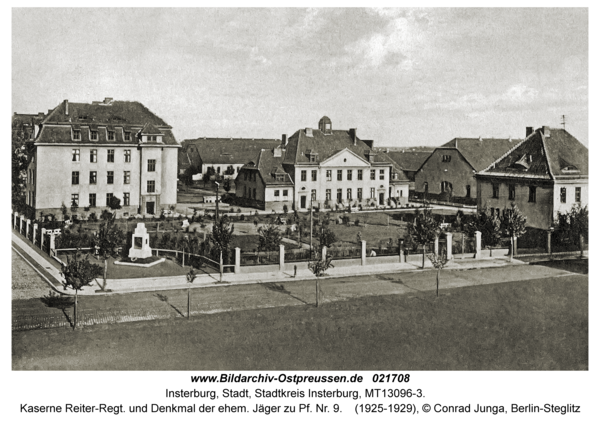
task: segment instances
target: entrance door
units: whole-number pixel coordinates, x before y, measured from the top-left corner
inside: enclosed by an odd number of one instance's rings
[[[149,214],[154,215],[155,213],[155,202],[151,201],[153,202],[146,202],[146,213]]]
[[[384,193],[379,193],[379,205],[384,205]]]
[[[306,198],[308,197],[304,196],[301,196],[300,199],[300,204],[301,202],[300,207],[301,209],[305,209],[306,207]]]

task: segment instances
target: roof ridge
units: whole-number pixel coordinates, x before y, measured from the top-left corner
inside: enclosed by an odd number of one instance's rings
[[[493,166],[502,160],[514,151],[521,145],[526,141],[537,133],[537,130],[532,132],[529,136],[519,142],[513,147],[510,149],[484,169],[478,173],[486,172],[487,171]]]

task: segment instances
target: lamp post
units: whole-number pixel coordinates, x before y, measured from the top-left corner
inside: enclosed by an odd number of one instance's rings
[[[217,187],[216,194],[216,209],[215,218],[215,222],[217,222],[219,217],[218,218],[219,212],[219,188],[220,184],[215,180],[215,183]]]
[[[312,254],[312,248],[313,220],[313,197],[311,192],[310,211],[310,256],[312,260],[313,255]]]

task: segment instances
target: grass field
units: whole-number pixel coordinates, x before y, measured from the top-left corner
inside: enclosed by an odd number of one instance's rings
[[[227,369],[368,370],[385,369],[526,370],[588,370],[588,284],[586,275],[574,275],[443,290],[437,299],[430,291],[415,290],[414,294],[377,296],[327,303],[318,308],[308,305],[229,312],[196,316],[190,322],[183,318],[158,321],[91,326],[75,332],[65,328],[12,333],[12,369],[105,369],[208,370]],[[106,297],[107,308],[118,298]]]

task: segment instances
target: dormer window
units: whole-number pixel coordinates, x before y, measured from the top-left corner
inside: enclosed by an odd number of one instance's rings
[[[124,131],[124,140],[126,141],[130,141],[131,139],[131,132],[126,131],[125,133]]]
[[[98,139],[98,131],[94,130],[91,130],[90,133],[90,139],[93,141],[97,141]]]
[[[81,139],[81,130],[73,130],[73,139],[77,141],[80,141]]]
[[[451,160],[451,156],[449,155],[443,155],[442,158],[442,162],[450,162]]]
[[[285,175],[279,174],[277,174],[276,177],[276,181],[279,182],[285,182]]]
[[[115,132],[110,130],[108,130],[107,133],[107,137],[108,141],[114,141],[115,139]]]

